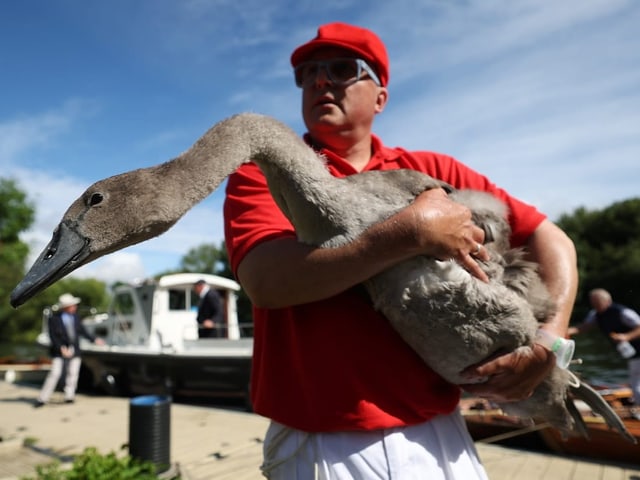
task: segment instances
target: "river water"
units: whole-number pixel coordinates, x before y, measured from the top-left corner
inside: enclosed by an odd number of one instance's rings
[[[571,365],[571,370],[590,383],[605,386],[615,386],[628,381],[626,363],[598,330],[575,337],[576,347],[574,359],[580,359],[583,363]],[[34,344],[23,344],[19,345],[0,343],[0,357],[14,355],[19,358],[26,359],[34,359],[47,354],[46,350]]]
[[[570,368],[582,378],[593,384],[601,385],[614,386],[623,383],[628,383],[628,378],[627,361],[620,356],[617,351],[599,331],[594,331],[574,337],[576,344],[576,350],[574,355],[574,359],[579,359],[583,363],[578,365],[574,363]]]

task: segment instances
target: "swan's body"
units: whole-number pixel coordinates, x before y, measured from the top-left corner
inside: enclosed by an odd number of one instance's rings
[[[136,170],[102,180],[89,187],[67,210],[50,243],[12,294],[11,302],[15,307],[78,267],[106,254],[159,235],[168,229],[194,205],[215,190],[225,178],[243,163],[254,160],[264,172],[274,199],[295,227],[300,241],[323,247],[335,247],[351,241],[373,224],[388,218],[407,206],[424,190],[447,185],[424,174],[410,170],[372,171],[341,178],[332,177],[322,160],[288,127],[270,118],[244,113],[214,126],[187,151],[172,161],[153,167]],[[479,362],[498,351],[510,351],[531,346],[538,325],[549,313],[550,304],[532,263],[523,261],[521,252],[508,249],[509,226],[504,219],[503,206],[494,198],[480,192],[458,191],[450,195],[474,210],[475,220],[492,234],[493,242],[486,245],[492,257],[484,266],[491,280],[488,284],[478,281],[454,262],[440,262],[428,257],[419,257],[404,262],[364,282],[375,308],[381,311],[400,334],[434,370],[453,383],[464,383],[458,374],[468,366]],[[556,367],[530,400],[503,405],[506,409],[521,416],[549,421],[567,433],[576,430],[585,433],[580,417],[568,397],[570,374]],[[623,423],[594,391],[595,398],[582,398],[608,417],[615,428],[625,433]]]

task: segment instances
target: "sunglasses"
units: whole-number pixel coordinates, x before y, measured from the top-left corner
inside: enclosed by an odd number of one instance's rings
[[[347,86],[367,78],[371,79],[379,86],[381,86],[381,82],[373,70],[364,60],[357,58],[337,58],[329,60],[309,61],[300,64],[294,68],[295,83],[298,87],[303,88],[310,86],[315,82],[320,69],[324,69],[328,80],[335,86]],[[363,72],[368,75],[363,77]]]

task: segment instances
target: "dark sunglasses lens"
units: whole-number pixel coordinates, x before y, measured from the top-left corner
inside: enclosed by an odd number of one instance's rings
[[[318,65],[314,62],[307,62],[301,64],[295,68],[294,75],[295,73],[295,82],[297,86],[301,87],[305,85],[310,79],[315,79],[317,75]]]
[[[328,64],[329,75],[332,81],[338,84],[346,83],[353,80],[357,80],[358,66],[355,59],[343,59],[330,62]]]
[[[337,59],[328,61],[313,61],[305,62],[297,66],[294,70],[295,82],[298,87],[302,87],[307,86],[316,79],[320,68],[324,68],[329,80],[336,85],[343,85],[354,82],[358,80],[359,67],[356,59]]]

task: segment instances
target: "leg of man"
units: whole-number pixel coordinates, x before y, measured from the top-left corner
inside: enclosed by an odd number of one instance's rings
[[[430,421],[414,426],[366,432],[343,432],[311,434],[291,429],[275,423],[270,426],[265,439],[263,473],[270,480],[326,479],[347,480],[367,478],[410,480],[428,478],[432,480],[486,480],[487,476],[478,458],[475,446],[458,411],[448,415],[439,416]]]
[[[629,376],[630,386],[632,390],[633,400],[635,406],[640,407],[640,358],[635,358],[628,361]]]
[[[76,390],[81,366],[81,357],[73,357],[68,360],[67,369],[67,373],[65,383],[64,392],[66,401],[73,401],[75,397]]]
[[[46,378],[42,386],[37,400],[42,403],[47,403],[54,392],[63,370],[64,364],[64,359],[60,357],[52,357],[51,369]]]

